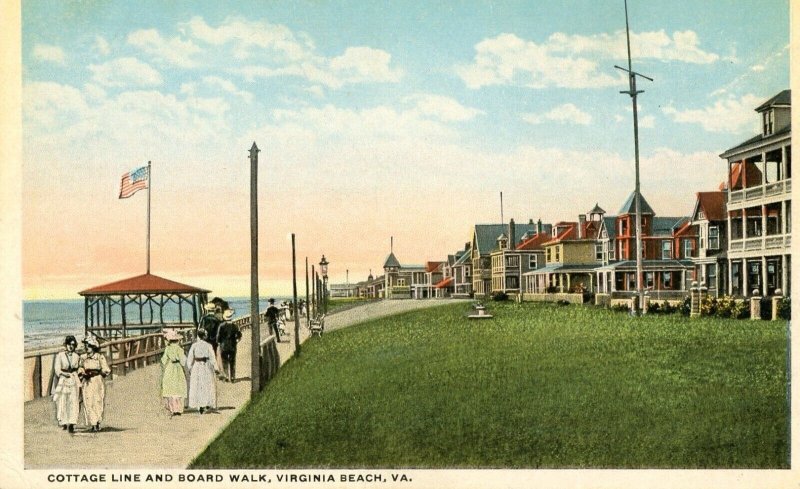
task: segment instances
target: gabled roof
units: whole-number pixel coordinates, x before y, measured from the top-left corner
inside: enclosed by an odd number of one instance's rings
[[[445,262],[434,261],[430,261],[426,263],[425,270],[427,272],[431,272],[440,271],[442,268]]]
[[[539,250],[543,249],[542,245],[552,239],[549,233],[540,233],[528,239],[517,245],[516,250]]]
[[[774,106],[791,106],[791,90],[787,89],[782,91],[765,102],[756,108],[755,111],[760,112]]]
[[[487,255],[492,251],[497,248],[497,237],[507,232],[508,228],[508,224],[476,224],[474,230],[476,249],[480,255]],[[535,230],[536,224],[515,224],[515,236],[522,236],[526,232]]]
[[[394,252],[390,252],[390,255],[387,257],[383,266],[384,269],[390,267],[397,267],[399,268],[401,266],[399,262],[393,253]]]
[[[458,266],[462,266],[466,263],[469,263],[471,258],[471,254],[467,252],[464,253],[464,254],[459,257],[453,265],[454,267]]]
[[[604,216],[603,219],[604,226],[603,226],[606,230],[609,239],[615,239],[616,235],[616,216]]]
[[[618,212],[618,215],[635,214],[635,192],[636,191],[632,192]],[[640,192],[640,199],[641,213],[654,215],[655,213],[646,200]]]
[[[79,295],[98,295],[154,293],[158,294],[171,293],[208,293],[210,290],[200,288],[184,284],[150,274],[145,274],[98,286],[79,292]]]
[[[726,220],[725,201],[726,193],[721,191],[713,191],[709,192],[698,192],[694,218],[696,218],[696,216],[698,209],[703,211],[707,220],[712,221],[721,221]]]

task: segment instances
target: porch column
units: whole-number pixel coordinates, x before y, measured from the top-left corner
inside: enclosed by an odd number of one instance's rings
[[[766,205],[761,205],[761,235],[760,237],[762,242],[760,247],[765,250],[765,242],[767,234],[767,209]]]
[[[787,287],[788,283],[787,266],[787,255],[783,254],[781,256],[781,289],[784,296],[788,296],[789,292]]]
[[[751,292],[748,287],[748,266],[747,259],[743,257],[742,262],[742,289],[744,297],[748,297]]]
[[[768,282],[767,284],[768,279],[767,262],[766,256],[762,256],[761,261],[762,259],[762,270],[761,268],[762,276],[762,297],[766,297],[768,294]]]
[[[567,285],[566,289],[568,293],[570,289],[570,274],[567,273],[566,276]]]
[[[761,155],[761,166],[762,164],[761,171],[762,174],[761,179],[761,184],[764,185],[767,183],[767,169],[766,162],[767,164],[766,156],[766,152],[762,152]]]
[[[780,171],[779,180],[785,180],[787,177],[786,165],[787,159],[787,149],[784,144],[781,148],[781,162],[779,166]]]

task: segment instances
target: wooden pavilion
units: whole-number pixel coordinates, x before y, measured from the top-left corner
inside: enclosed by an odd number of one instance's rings
[[[147,273],[146,274],[94,287],[78,293],[85,298],[85,334],[92,333],[101,338],[110,339],[158,332],[165,328],[185,329],[196,328],[202,315],[202,306],[207,302],[209,290],[183,284]]]

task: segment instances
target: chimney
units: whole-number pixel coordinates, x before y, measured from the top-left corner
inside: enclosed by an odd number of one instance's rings
[[[513,217],[510,221],[509,228],[509,242],[508,247],[513,250],[516,246],[516,243],[515,224]]]
[[[541,234],[543,231],[543,225],[541,219],[538,219],[537,224],[536,230],[537,234]]]
[[[583,239],[583,228],[585,227],[586,219],[586,215],[584,214],[580,214],[579,216],[578,231],[578,239]]]

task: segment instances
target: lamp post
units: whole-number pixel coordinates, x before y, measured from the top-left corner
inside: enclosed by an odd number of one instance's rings
[[[323,254],[322,258],[319,264],[321,274],[323,279],[322,296],[321,300],[322,304],[323,314],[327,314],[327,291],[328,267],[329,263]]]

